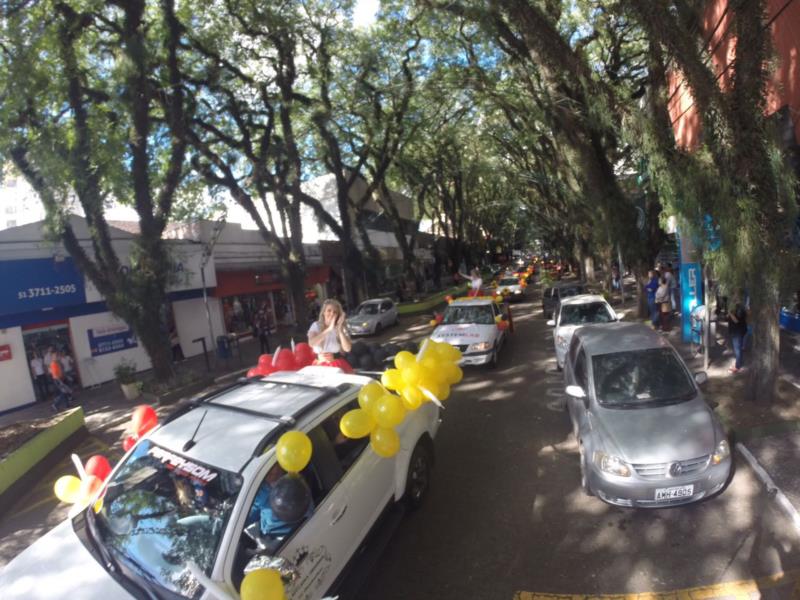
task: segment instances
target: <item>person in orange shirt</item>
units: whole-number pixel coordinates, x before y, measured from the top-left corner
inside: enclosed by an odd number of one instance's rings
[[[61,364],[61,353],[56,351],[48,368],[54,384],[56,388],[56,396],[52,405],[53,412],[57,412],[62,405],[66,408],[71,405],[72,395],[72,391],[69,385],[64,381],[63,370]]]

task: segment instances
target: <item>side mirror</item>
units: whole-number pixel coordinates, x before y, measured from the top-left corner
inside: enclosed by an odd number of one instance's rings
[[[705,371],[701,371],[694,374],[694,376],[695,382],[699,385],[704,385],[708,380],[708,376],[706,372]]]
[[[586,398],[586,394],[582,387],[577,385],[570,385],[566,387],[565,391],[567,395],[574,398],[581,399]]]
[[[551,319],[546,322],[547,326],[554,327],[555,325],[555,320]]]

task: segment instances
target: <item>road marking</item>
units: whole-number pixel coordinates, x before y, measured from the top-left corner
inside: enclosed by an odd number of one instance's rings
[[[794,589],[789,591],[794,595],[800,588],[800,570],[784,572],[754,580],[745,580],[729,582],[664,592],[652,592],[613,594],[559,594],[530,592],[520,591],[515,593],[513,600],[690,600],[739,599],[760,598],[765,590],[787,586],[794,584]]]

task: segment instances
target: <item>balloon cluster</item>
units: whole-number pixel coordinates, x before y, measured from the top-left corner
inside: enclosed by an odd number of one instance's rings
[[[79,476],[67,475],[58,478],[54,485],[54,493],[60,501],[74,506],[70,511],[71,516],[88,506],[95,498],[113,469],[108,461],[103,455],[95,455],[89,458],[85,466],[80,461],[79,457],[73,454],[71,457]],[[98,513],[102,507],[102,497],[95,501],[94,509]]]
[[[461,352],[452,345],[427,339],[416,356],[408,351],[400,351],[394,358],[395,368],[384,371],[380,382],[370,382],[361,389],[358,396],[359,408],[348,412],[340,419],[340,430],[347,437],[354,439],[370,436],[370,444],[375,453],[383,457],[390,457],[397,453],[400,447],[400,440],[395,428],[401,424],[409,411],[417,410],[424,402],[431,401],[441,407],[441,402],[449,397],[451,386],[461,381],[463,374],[457,363],[461,357]]]
[[[155,410],[150,405],[139,405],[134,410],[132,414],[131,421],[127,430],[129,434],[123,441],[122,447],[126,452],[132,448],[140,438],[155,427],[158,423],[158,417]]]
[[[274,569],[256,569],[246,574],[242,582],[240,590],[242,600],[285,600],[286,596],[282,580],[279,572]]]
[[[298,370],[313,363],[316,357],[312,349],[307,343],[303,343],[293,344],[293,349],[282,349],[278,347],[274,354],[262,354],[259,358],[257,366],[248,370],[247,377],[262,377],[278,371],[293,371]]]

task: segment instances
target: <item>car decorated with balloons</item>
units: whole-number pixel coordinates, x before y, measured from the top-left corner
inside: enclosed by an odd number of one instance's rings
[[[431,336],[432,340],[452,345],[462,353],[461,365],[481,365],[496,366],[499,353],[503,346],[510,330],[511,318],[507,305],[489,297],[469,297],[452,300],[443,314],[432,323],[437,326]]]
[[[416,355],[401,350],[380,380],[326,366],[305,366],[295,370],[271,371],[267,376],[253,372],[233,385],[189,402],[161,423],[152,406],[136,407],[125,442],[126,454],[115,468],[99,455],[84,464],[74,456],[78,476],[64,476],[55,483],[54,491],[60,500],[73,504],[69,519],[38,540],[0,571],[0,597],[4,600],[50,598],[205,598],[255,600],[307,600],[324,598],[333,588],[370,531],[387,511],[399,505],[415,508],[422,502],[429,485],[440,408],[462,376],[459,350],[427,339]]]

